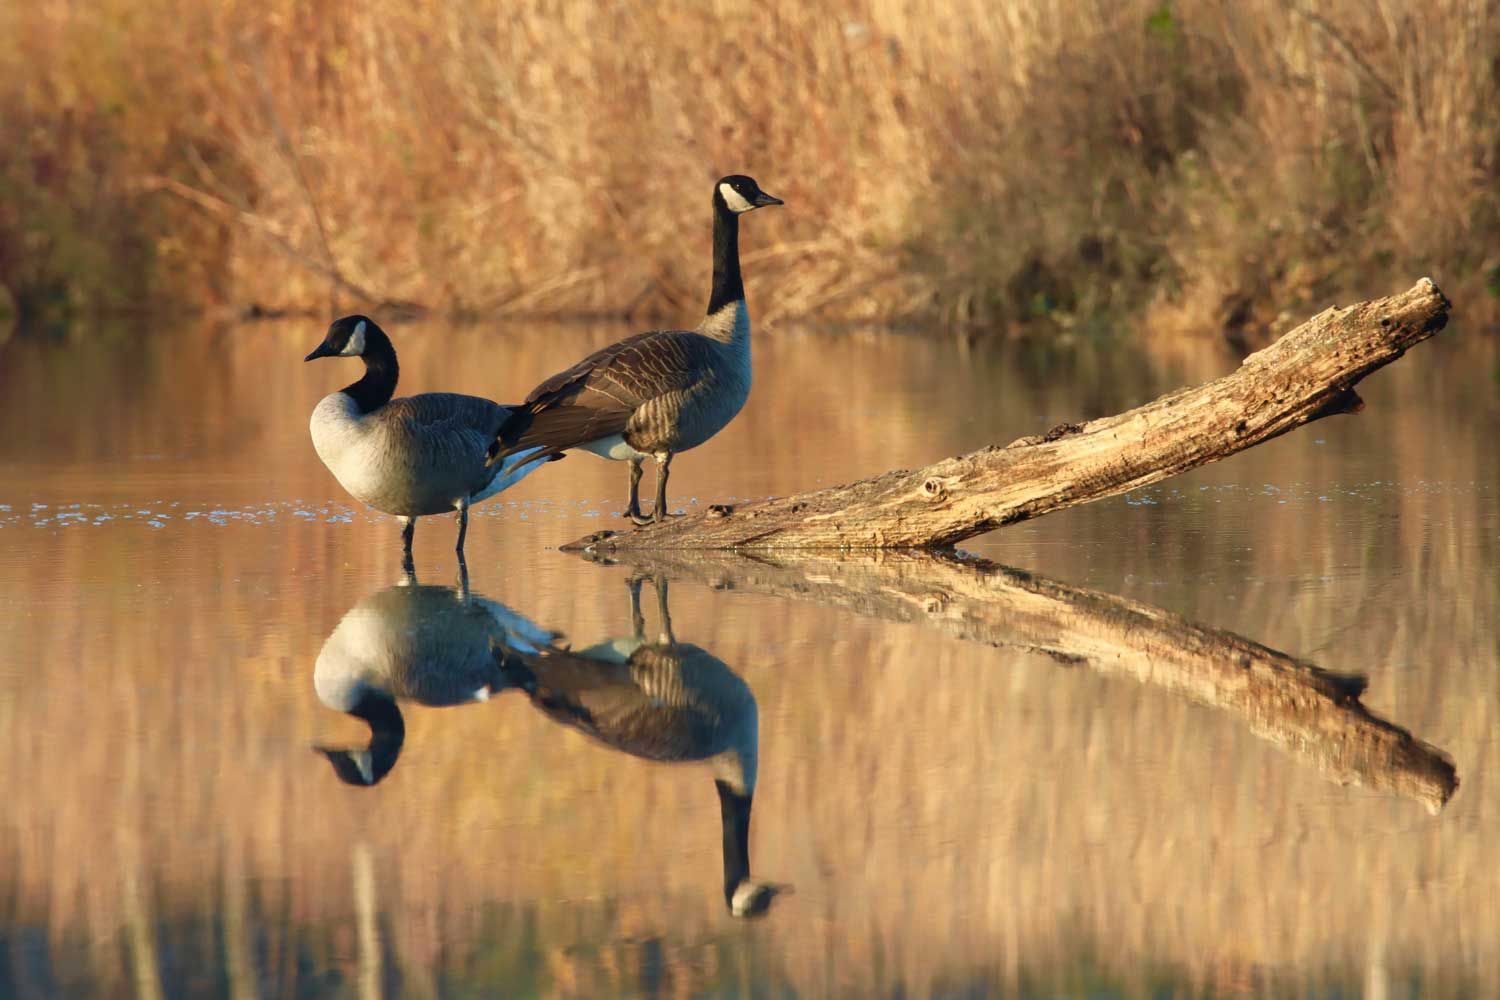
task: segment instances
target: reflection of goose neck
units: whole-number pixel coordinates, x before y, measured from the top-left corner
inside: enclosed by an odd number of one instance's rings
[[[388,696],[367,690],[347,713],[363,719],[370,726],[371,738],[366,748],[361,750],[321,747],[314,748],[328,759],[339,779],[347,784],[366,787],[376,785],[394,767],[404,742],[405,729],[402,715],[394,700]]]
[[[715,784],[721,805],[724,888],[726,902],[734,916],[750,916],[747,906],[753,895],[753,885],[750,881],[749,840],[749,829],[753,795],[736,791],[726,781],[716,780]],[[748,895],[741,889],[748,886],[752,890]]]
[[[666,762],[698,762],[710,765],[721,806],[724,898],[735,918],[765,914],[778,887],[751,879],[749,850],[750,817],[758,770],[758,713],[755,698],[746,682],[704,648],[675,640],[667,604],[667,583],[664,577],[655,578],[662,638],[648,643],[640,603],[641,577],[628,578],[632,629],[631,637],[608,640],[579,651],[550,647],[517,657],[525,666],[514,670],[512,684],[525,690],[533,705],[557,723],[582,732],[609,747],[642,759]]]

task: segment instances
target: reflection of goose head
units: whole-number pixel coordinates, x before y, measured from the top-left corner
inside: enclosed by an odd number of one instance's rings
[[[577,652],[553,647],[520,656],[529,675],[522,685],[535,706],[555,721],[581,731],[609,747],[637,757],[666,763],[703,762],[711,766],[721,805],[725,902],[736,917],[759,916],[767,911],[778,887],[751,879],[749,853],[749,827],[758,766],[758,708],[751,689],[735,672],[701,647],[675,640],[667,607],[667,585],[664,577],[656,580],[662,634],[656,642],[646,642],[639,600],[640,578],[630,580],[633,636],[606,641]]]
[[[395,699],[405,699],[429,706],[453,706],[485,701],[512,683],[505,652],[534,651],[556,637],[500,604],[458,588],[419,585],[410,580],[366,597],[342,618],[321,648],[314,671],[314,686],[319,699],[329,708],[361,718],[371,726],[371,744],[363,750],[318,747],[342,781],[355,786],[373,786],[393,768],[404,740],[404,723]]]

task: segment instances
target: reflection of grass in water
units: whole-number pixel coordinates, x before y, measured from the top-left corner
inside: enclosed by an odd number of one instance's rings
[[[742,984],[779,994],[789,988],[761,943],[731,924],[703,931],[634,927],[616,902],[484,905],[474,914],[475,932],[460,945],[445,947],[443,954],[409,956],[391,952],[383,935],[376,996],[598,997],[631,995],[742,996]],[[328,997],[363,995],[365,961],[354,941],[352,913],[317,923],[294,919],[254,901],[253,896],[239,931],[249,944],[249,968],[237,969],[230,953],[234,914],[213,908],[212,899],[196,912],[168,914],[128,928],[127,935],[140,937],[145,945],[67,940],[53,951],[44,925],[11,925],[0,939],[0,987],[9,996],[99,996],[125,992],[140,996],[269,996]],[[155,961],[147,968],[137,962],[144,953]],[[387,915],[380,915],[382,929],[390,926]]]
[[[1499,938],[1491,854],[1497,801],[1484,776],[1500,769],[1495,699],[1493,492],[1420,489],[1419,481],[1465,484],[1493,470],[1492,343],[1430,346],[1370,381],[1367,413],[1329,421],[1177,483],[1234,485],[1223,504],[1095,505],[998,536],[1009,562],[1153,603],[1337,669],[1371,674],[1370,708],[1452,752],[1466,784],[1442,816],[1335,787],[1202,711],[1160,692],[810,607],[675,587],[676,629],[740,671],[760,700],[764,755],[751,849],[757,873],[799,887],[759,926],[729,928],[719,893],[715,796],[704,772],[635,763],[559,731],[513,697],[474,709],[411,712],[408,753],[375,795],[339,788],[308,745],[360,730],[316,705],[310,669],[326,630],[396,566],[376,526],[225,525],[185,550],[180,533],[128,526],[22,532],[0,601],[35,613],[0,619],[0,771],[9,801],[0,822],[1,894],[14,940],[42,941],[53,966],[127,989],[125,863],[137,864],[160,960],[176,970],[183,954],[220,968],[209,915],[230,908],[225,882],[247,884],[248,963],[278,984],[333,965],[348,984],[358,977],[350,843],[371,843],[387,978],[514,976],[544,986],[564,979],[526,967],[541,950],[587,987],[647,961],[602,941],[728,941],[717,961],[806,994],[932,993],[978,983],[1095,986],[1144,997],[1152,984],[1228,994],[1247,968],[1354,989],[1377,956],[1396,984],[1421,971],[1431,994],[1487,975],[1485,942]],[[1030,431],[1013,423],[1124,405],[1194,377],[1150,369],[1139,356],[1064,353],[1021,366],[1007,351],[977,351],[961,374],[936,347],[871,337],[856,353],[810,336],[764,353],[778,374],[720,443],[693,454],[705,482],[728,481],[744,465],[742,441],[771,440],[792,411],[809,431],[756,461],[769,490]],[[140,355],[71,351],[73,390],[59,370],[49,397],[25,379],[34,364],[18,354],[12,414],[49,414],[59,399],[78,398],[77,423],[14,417],[16,432],[83,461],[157,448],[196,462],[242,461],[290,495],[334,496],[305,445],[306,404],[330,385],[314,372],[263,378],[298,357],[302,330],[261,329],[254,338],[159,338]],[[470,560],[477,586],[580,641],[621,632],[625,596],[618,575],[537,555],[565,526],[496,521]],[[411,358],[408,377],[446,388],[460,371],[499,384],[579,351],[585,335],[565,330],[548,343],[518,336],[502,370],[462,333]],[[1397,479],[1375,502],[1308,504],[1288,515],[1253,491],[1258,482],[1325,483]],[[600,462],[530,486],[538,497],[618,482]],[[505,969],[479,967],[493,947],[511,947]],[[1131,978],[1148,957],[1169,971]],[[84,487],[109,488],[109,469]],[[118,831],[140,840],[128,856]]]
[[[923,982],[906,982],[897,969],[864,986],[798,983],[767,951],[767,940],[733,927],[701,932],[673,928],[634,931],[616,903],[498,904],[481,907],[472,939],[437,956],[385,955],[378,996],[459,996],[595,998],[609,996],[741,997],[805,995],[810,996],[1088,998],[1224,998],[1250,995],[1334,998],[1366,995],[1368,970],[1331,962],[1309,973],[1230,960],[1202,970],[1157,963],[1144,956],[1129,970],[1120,970],[1113,955],[1083,934],[1067,934],[1068,946],[1056,960],[1008,962],[998,955],[971,968],[948,969]],[[49,953],[43,926],[16,926],[0,942],[0,986],[15,996],[97,996],[133,990],[175,996],[294,996],[308,999],[359,996],[360,967],[346,922],[289,922],[253,907],[248,928],[255,964],[250,978],[237,977],[226,957],[226,915],[209,911],[157,920],[146,930],[161,961],[155,969],[76,964],[77,946]],[[1476,996],[1485,993],[1475,981],[1416,966],[1403,966],[1384,982],[1391,995]]]

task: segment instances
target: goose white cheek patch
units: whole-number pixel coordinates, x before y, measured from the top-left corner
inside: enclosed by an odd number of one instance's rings
[[[754,207],[729,184],[720,184],[719,190],[728,208],[735,213],[742,213],[748,211]]]
[[[733,915],[742,917],[748,915],[753,909],[764,889],[761,885],[747,880],[737,886],[732,898],[731,911]]]
[[[355,332],[350,338],[343,350],[339,352],[341,356],[356,356],[361,355],[365,347],[366,340],[365,336],[366,322],[362,320],[356,327]]]

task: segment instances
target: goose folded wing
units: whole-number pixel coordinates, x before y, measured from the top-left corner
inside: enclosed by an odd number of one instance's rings
[[[620,664],[562,651],[549,651],[544,658],[530,660],[538,682],[532,702],[553,720],[580,731],[616,749],[645,759],[676,761],[700,758],[712,740],[712,723],[696,712],[665,703],[640,687],[633,677],[633,670]]]
[[[509,414],[508,409],[483,398],[447,393],[429,393],[391,401],[387,406],[389,427],[427,448],[448,451],[456,449],[481,455]]]
[[[701,336],[684,331],[654,331],[629,338],[601,350],[539,384],[500,430],[498,454],[505,455],[533,446],[560,451],[625,432],[632,416],[641,405],[662,395],[690,388],[699,378],[706,356]]]

